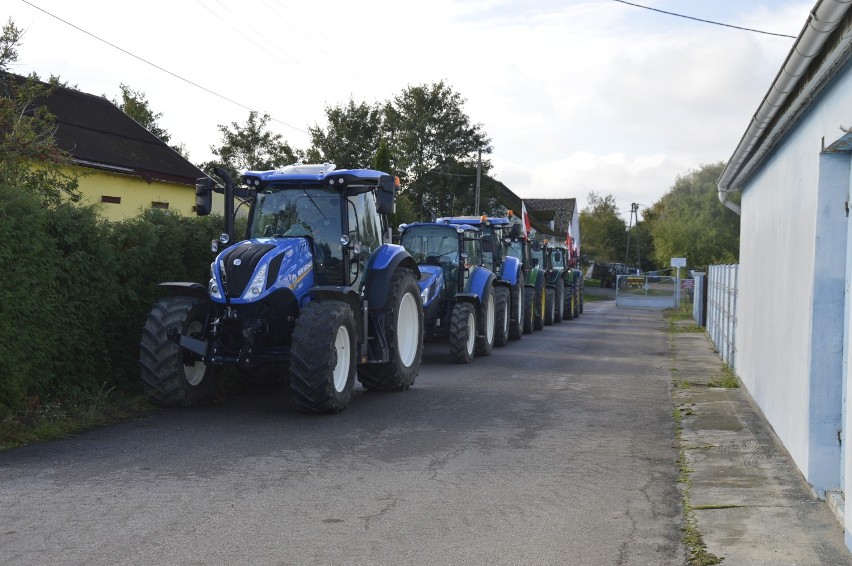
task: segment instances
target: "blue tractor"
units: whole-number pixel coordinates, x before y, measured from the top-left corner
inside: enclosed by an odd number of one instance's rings
[[[448,337],[451,356],[457,363],[469,363],[475,355],[489,355],[495,343],[495,323],[505,325],[505,317],[508,313],[505,295],[497,293],[495,275],[483,265],[480,233],[471,225],[446,221],[432,223],[414,223],[400,225],[400,243],[418,263],[421,274],[419,284],[424,311],[425,332],[431,336]]]
[[[521,338],[524,332],[523,326],[526,312],[532,309],[532,297],[525,297],[525,277],[522,261],[508,254],[508,242],[519,234],[520,226],[505,217],[483,217],[467,216],[437,219],[439,223],[447,223],[466,224],[478,228],[481,235],[484,265],[495,274],[495,303],[498,307],[496,313],[495,345],[502,346],[510,339],[516,340]]]
[[[196,187],[198,215],[210,214],[213,192],[224,192],[226,228],[213,250],[224,244],[211,266],[209,284],[170,282],[160,284],[170,294],[157,303],[148,316],[141,341],[141,379],[149,399],[161,405],[196,405],[209,393],[213,369],[223,366],[237,367],[247,376],[288,378],[293,400],[303,411],[337,413],[349,405],[356,377],[367,390],[398,391],[411,387],[420,368],[423,339],[423,311],[417,282],[421,275],[416,262],[401,246],[390,244],[386,217],[393,212],[397,178],[374,170],[334,170],[333,164],[288,166],[280,170],[244,173],[237,188],[225,169],[214,169],[225,187],[218,187],[211,178],[201,178]],[[250,202],[246,239],[233,244],[235,195]]]

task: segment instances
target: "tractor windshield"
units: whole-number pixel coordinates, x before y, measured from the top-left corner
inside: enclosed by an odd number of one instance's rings
[[[402,235],[400,243],[418,263],[438,266],[442,268],[448,288],[452,288],[454,294],[458,276],[460,243],[459,235],[454,228],[446,226],[424,225],[408,227]]]
[[[523,262],[527,261],[524,255],[524,245],[523,241],[514,239],[507,242],[506,247],[506,251],[507,255],[517,258]]]
[[[534,267],[538,267],[545,268],[545,246],[536,241],[531,244],[531,252],[530,250],[531,258],[531,265]]]
[[[342,277],[343,252],[340,242],[342,232],[341,207],[341,197],[338,191],[333,188],[296,186],[289,185],[279,186],[272,185],[258,193],[251,220],[249,231],[249,238],[268,237],[293,237],[308,236],[312,238],[314,243],[320,276],[325,274],[328,283],[332,283]]]

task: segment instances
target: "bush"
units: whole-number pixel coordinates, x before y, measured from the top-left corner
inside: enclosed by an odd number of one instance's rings
[[[159,295],[157,284],[162,281],[207,281],[209,265],[213,258],[208,242],[221,230],[221,217],[187,218],[155,210],[119,223],[109,223],[100,218],[95,208],[66,204],[46,209],[35,195],[0,186],[0,271],[4,277],[0,290],[0,376],[0,417],[26,413],[45,403],[64,402],[101,394],[105,386],[136,390],[138,386],[138,344],[147,311]]]

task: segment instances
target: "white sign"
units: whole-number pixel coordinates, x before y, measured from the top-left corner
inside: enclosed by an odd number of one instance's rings
[[[671,267],[686,267],[686,258],[671,258]]]

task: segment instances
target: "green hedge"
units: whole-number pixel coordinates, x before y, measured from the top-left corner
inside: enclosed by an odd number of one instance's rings
[[[156,284],[167,280],[207,282],[212,255],[208,243],[221,231],[222,217],[186,218],[158,210],[114,224],[100,218],[95,208],[66,204],[46,210],[33,195],[0,186],[0,380],[0,418],[26,412],[45,402],[62,402],[95,395],[105,387],[138,389],[138,345],[146,314],[160,294]]]

